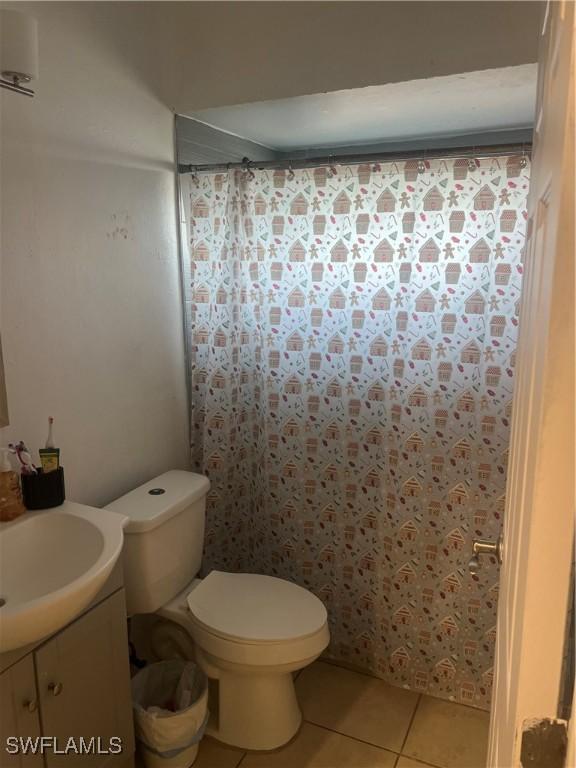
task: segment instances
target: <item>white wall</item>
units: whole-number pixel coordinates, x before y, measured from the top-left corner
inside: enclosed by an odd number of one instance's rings
[[[189,115],[202,108],[276,99],[519,65],[536,61],[542,2],[517,0],[441,2],[436,1],[322,2],[140,2],[136,14],[132,2],[113,3],[118,23],[110,27],[110,42],[151,85],[164,101],[181,114]]]
[[[35,100],[2,91],[1,202],[1,320],[11,425],[0,432],[0,443],[22,438],[35,451],[45,443],[48,415],[55,416],[55,436],[61,449],[69,499],[99,505],[167,468],[187,466],[187,417],[175,217],[172,115],[109,48],[106,27],[110,17],[89,4],[16,4],[39,18],[41,75]]]
[[[98,505],[167,467],[187,466],[187,420],[178,277],[173,184],[172,118],[169,108],[188,114],[204,107],[283,97],[533,62],[540,4],[528,2],[470,3],[347,2],[267,3],[139,3],[5,3],[36,15],[40,23],[40,79],[34,101],[3,91],[1,125],[2,248],[0,326],[3,336],[11,425],[0,433],[0,441],[22,438],[35,450],[44,443],[47,416],[54,415],[70,498]]]

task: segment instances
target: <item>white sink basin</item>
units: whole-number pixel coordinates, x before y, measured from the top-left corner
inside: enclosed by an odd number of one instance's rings
[[[88,606],[104,584],[120,555],[123,544],[123,527],[128,519],[119,514],[66,501],[62,506],[53,509],[27,513],[15,521],[0,524],[0,652],[6,652],[40,640],[63,627]]]

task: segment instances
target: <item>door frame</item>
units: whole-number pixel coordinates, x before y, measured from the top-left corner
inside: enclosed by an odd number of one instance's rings
[[[519,767],[522,732],[529,718],[557,718],[564,663],[564,652],[573,559],[574,525],[574,51],[574,3],[562,0],[548,3],[543,25],[539,61],[538,94],[528,211],[528,233],[518,347],[504,533],[504,540],[488,763],[491,768]]]

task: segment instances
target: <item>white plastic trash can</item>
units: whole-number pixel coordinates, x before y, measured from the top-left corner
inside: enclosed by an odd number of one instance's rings
[[[139,671],[132,679],[132,695],[136,736],[142,747],[141,752],[146,768],[189,768],[196,758],[199,744],[204,732],[208,718],[208,683],[205,674],[195,663],[178,660],[170,660],[152,664]]]

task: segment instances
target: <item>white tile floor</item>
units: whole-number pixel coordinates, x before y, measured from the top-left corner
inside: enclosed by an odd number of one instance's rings
[[[209,738],[203,740],[194,768],[485,768],[489,717],[487,712],[422,695],[391,686],[378,679],[323,662],[317,662],[299,674],[296,686],[305,721],[297,736],[285,747],[270,753],[248,753],[222,745]]]

